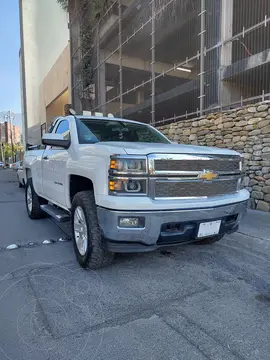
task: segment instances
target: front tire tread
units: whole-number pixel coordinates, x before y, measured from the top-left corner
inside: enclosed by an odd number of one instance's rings
[[[104,246],[102,233],[99,224],[97,215],[95,199],[93,191],[83,191],[76,194],[72,202],[72,227],[74,223],[74,213],[77,206],[81,206],[84,212],[85,217],[87,225],[88,235],[88,245],[86,254],[83,257],[78,251],[74,233],[74,228],[73,231],[73,242],[76,255],[78,261],[81,266],[85,268],[96,269],[100,268],[105,267],[111,264],[114,258],[114,254],[107,251]]]

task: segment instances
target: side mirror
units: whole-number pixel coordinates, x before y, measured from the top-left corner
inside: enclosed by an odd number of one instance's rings
[[[49,133],[47,133],[43,135],[42,140],[42,144],[45,145],[51,146],[65,148],[63,149],[67,149],[69,148],[71,143],[70,139],[66,140],[61,134]]]

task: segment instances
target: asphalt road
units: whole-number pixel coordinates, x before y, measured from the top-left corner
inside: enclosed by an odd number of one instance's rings
[[[24,190],[17,187],[12,171],[0,170],[0,359],[19,360],[93,360],[135,360],[139,359],[194,360],[210,359],[215,360],[269,360],[270,354],[270,214],[249,212],[238,234],[228,236],[218,244],[204,246],[188,245],[147,254],[118,255],[112,266],[95,272],[80,269],[75,260],[71,242],[58,242],[59,238],[70,234],[68,228],[61,229],[49,219],[30,221],[26,215],[24,203]],[[21,246],[15,250],[5,250],[6,246],[13,243]],[[51,245],[42,245],[43,240],[55,240]]]

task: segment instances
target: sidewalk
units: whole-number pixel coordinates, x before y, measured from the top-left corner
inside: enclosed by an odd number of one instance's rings
[[[255,237],[266,240],[270,240],[270,213],[262,212],[260,211],[248,210],[247,214],[241,222],[239,231],[244,234],[248,236]]]
[[[16,171],[9,169],[4,169],[0,168],[0,184],[3,183],[11,182],[15,182],[17,180]]]
[[[0,237],[0,250],[11,244],[24,245],[31,242],[36,243],[40,243],[44,240],[49,240],[51,239],[56,240],[65,235],[49,218],[37,220],[34,221],[29,218],[26,211],[25,200],[25,189],[19,188],[15,171],[8,169],[0,170],[0,226],[1,230]]]

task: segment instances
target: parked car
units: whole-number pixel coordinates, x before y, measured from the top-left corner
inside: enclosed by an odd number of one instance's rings
[[[5,165],[4,162],[0,161],[0,168],[4,168]]]
[[[167,246],[178,245],[192,242],[200,244],[211,244],[220,240],[225,234],[237,231],[241,219],[247,208],[249,192],[242,188],[243,170],[243,156],[232,150],[176,144],[171,143],[164,135],[149,125],[129,120],[106,117],[69,116],[57,118],[50,133],[44,135],[42,141],[46,148],[26,152],[24,160],[26,191],[25,196],[28,215],[31,219],[37,219],[47,214],[62,222],[71,220],[74,247],[77,259],[82,267],[98,268],[110,264],[116,252],[146,252]]]
[[[11,163],[11,168],[15,171],[17,171],[20,166],[21,166],[22,162],[23,161],[19,161],[17,162],[16,162],[12,164]]]
[[[21,160],[20,164],[21,163],[17,171],[17,177],[18,183],[20,188],[25,186],[24,175],[23,163]]]

